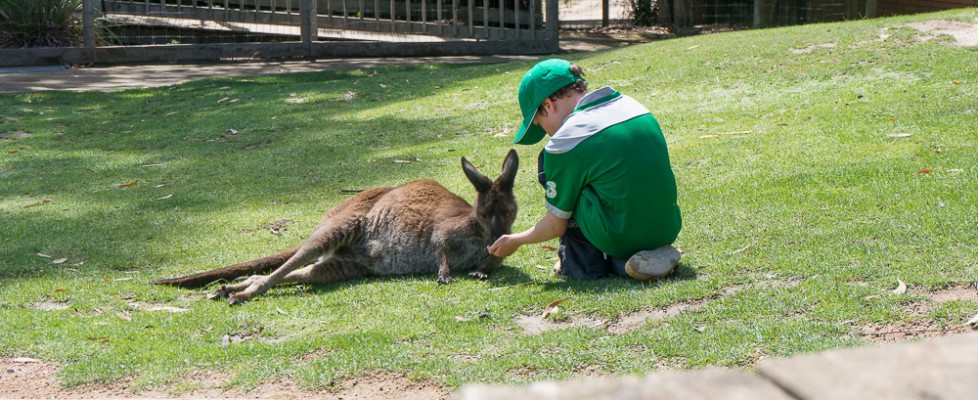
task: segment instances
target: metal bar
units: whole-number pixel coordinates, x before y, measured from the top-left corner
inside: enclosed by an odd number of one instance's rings
[[[489,31],[489,7],[488,0],[483,0],[483,11],[484,9],[483,18],[483,22],[482,26],[484,30],[485,38],[489,39],[490,36]]]
[[[520,0],[514,0],[513,5],[514,3],[514,13],[515,31],[517,40],[521,39],[521,34],[520,29],[521,23],[519,9],[519,4]]]
[[[467,2],[468,32],[468,37],[474,37],[474,0],[468,0]]]
[[[759,28],[763,26],[763,0],[754,0],[754,4],[753,27],[755,28]]]
[[[460,0],[452,0],[452,12],[453,16],[452,19],[452,23],[455,38],[459,36],[458,2]]]

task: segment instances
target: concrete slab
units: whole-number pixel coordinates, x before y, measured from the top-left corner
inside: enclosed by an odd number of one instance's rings
[[[682,372],[678,371],[663,372],[641,377],[597,378],[563,382],[550,381],[533,383],[525,386],[503,386],[471,385],[462,388],[452,396],[452,400],[494,400],[498,399],[543,400],[642,400],[665,399],[701,400],[789,400],[793,399],[771,383],[757,376],[738,370],[715,368]]]
[[[851,399],[957,399],[978,398],[978,391],[975,386],[978,381],[978,332],[938,338],[930,341],[833,351],[784,359],[764,359],[758,366],[761,376],[768,378],[797,398],[809,400],[830,399],[834,400]]]

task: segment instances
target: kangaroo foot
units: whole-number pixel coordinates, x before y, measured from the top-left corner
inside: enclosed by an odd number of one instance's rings
[[[436,279],[437,283],[442,284],[446,284],[457,281],[456,279],[448,275],[444,275],[446,276],[439,276],[437,280]]]
[[[489,278],[489,275],[485,273],[479,271],[476,271],[469,273],[469,276],[480,279],[481,280],[485,280]]]
[[[240,286],[232,289],[228,296],[228,301],[229,305],[241,304],[248,300],[254,296],[264,293],[269,287],[266,276],[255,276],[246,281],[246,283],[250,282],[249,286],[242,288]]]

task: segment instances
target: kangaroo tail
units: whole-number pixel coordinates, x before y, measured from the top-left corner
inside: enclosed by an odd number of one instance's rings
[[[205,272],[179,277],[153,281],[152,283],[158,285],[168,285],[189,288],[202,287],[214,282],[222,280],[230,281],[237,277],[268,273],[283,264],[290,258],[298,252],[300,245],[290,249],[279,253]]]

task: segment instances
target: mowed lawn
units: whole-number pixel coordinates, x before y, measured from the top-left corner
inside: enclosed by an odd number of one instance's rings
[[[563,55],[584,67],[592,88],[610,85],[646,104],[663,126],[678,184],[685,226],[676,244],[686,252],[674,276],[651,284],[613,277],[596,281],[567,281],[552,276],[556,241],[522,248],[486,281],[463,278],[442,286],[431,276],[369,278],[323,286],[281,286],[239,307],[204,298],[205,291],[152,286],[149,281],[241,262],[291,247],[306,238],[324,213],[357,190],[431,177],[470,201],[474,194],[459,165],[464,155],[488,175],[497,176],[519,120],[515,88],[531,61],[484,65],[417,65],[199,81],[168,87],[110,92],[49,92],[0,95],[0,358],[30,357],[50,367],[61,386],[123,382],[130,391],[153,390],[177,394],[200,387],[194,376],[214,374],[220,387],[247,390],[283,380],[302,390],[324,390],[344,379],[384,372],[452,389],[473,382],[516,382],[717,366],[751,369],[759,359],[971,331],[965,324],[978,310],[978,48],[959,45],[951,34],[921,31],[912,24],[935,19],[950,27],[978,26],[978,10],[968,9],[937,14],[714,34],[660,41],[601,52]],[[543,194],[535,180],[538,146],[517,147],[522,160],[516,189],[521,211],[514,230],[528,229],[544,214]]]

